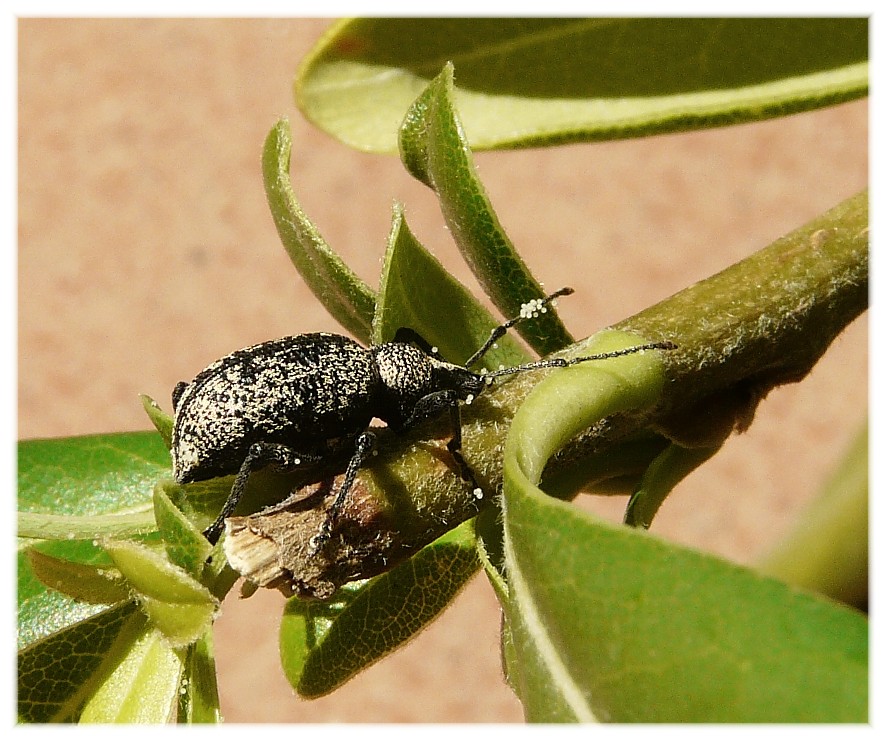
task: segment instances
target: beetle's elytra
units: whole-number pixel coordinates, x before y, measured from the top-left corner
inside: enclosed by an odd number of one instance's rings
[[[219,515],[204,533],[211,543],[218,541],[226,519],[234,510],[252,470],[266,466],[285,471],[321,460],[343,443],[353,452],[324,527],[311,544],[315,552],[323,545],[352,485],[358,470],[373,450],[375,435],[368,429],[373,418],[383,420],[394,432],[403,432],[448,410],[452,434],[447,446],[465,479],[478,488],[472,473],[461,455],[461,430],[459,404],[479,395],[497,377],[540,368],[559,367],[652,349],[673,349],[675,345],[663,342],[569,360],[555,358],[485,373],[469,370],[514,323],[533,317],[557,297],[573,292],[566,288],[527,304],[519,316],[497,327],[479,350],[462,366],[443,361],[414,330],[400,328],[393,341],[367,347],[338,334],[314,333],[281,338],[239,350],[214,362],[187,384],[179,383],[173,392],[174,421],[171,452],[174,475],[179,484],[236,474],[232,490]]]

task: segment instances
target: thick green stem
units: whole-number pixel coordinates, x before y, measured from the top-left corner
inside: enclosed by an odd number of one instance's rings
[[[757,404],[775,386],[800,380],[808,373],[836,336],[868,307],[868,195],[863,191],[750,257],[614,326],[619,330],[630,331],[653,340],[666,339],[677,342],[680,350],[666,355],[671,381],[654,414],[666,433],[691,446],[711,446],[737,426],[740,430],[750,424]]]

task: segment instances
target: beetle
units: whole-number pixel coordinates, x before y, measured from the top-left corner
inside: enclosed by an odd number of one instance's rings
[[[418,333],[409,328],[400,328],[392,341],[366,347],[349,338],[331,333],[308,333],[264,342],[234,352],[209,365],[189,383],[178,383],[172,393],[174,419],[171,449],[173,476],[181,484],[236,474],[231,491],[216,519],[202,534],[214,545],[241,497],[251,472],[266,466],[281,472],[320,462],[343,445],[351,450],[350,459],[321,531],[311,541],[311,551],[317,553],[327,539],[360,468],[375,449],[376,438],[369,425],[375,417],[400,434],[448,411],[451,434],[447,447],[462,476],[480,498],[482,492],[461,453],[462,442],[459,404],[470,402],[498,378],[535,369],[561,367],[653,349],[674,349],[671,342],[661,342],[572,359],[546,359],[488,372],[470,370],[505,332],[517,323],[537,315],[559,296],[572,294],[571,288],[565,288],[524,305],[520,315],[496,327],[482,346],[462,365],[446,362]]]

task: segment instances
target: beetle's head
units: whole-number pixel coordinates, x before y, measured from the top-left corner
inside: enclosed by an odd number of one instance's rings
[[[461,366],[442,360],[409,343],[403,342],[389,342],[373,348],[379,376],[384,390],[382,408],[376,410],[376,415],[389,423],[405,423],[412,415],[421,400],[441,391],[453,391],[459,400],[469,402],[487,386],[485,379]]]

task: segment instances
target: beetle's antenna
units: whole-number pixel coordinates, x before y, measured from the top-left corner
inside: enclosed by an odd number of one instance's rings
[[[649,350],[672,350],[677,349],[677,344],[667,341],[639,345],[623,349],[569,359],[559,358],[546,359],[484,373],[483,377],[488,378],[489,382],[494,378],[538,369],[551,368],[562,368],[590,361],[598,361],[637,353]]]
[[[501,338],[513,326],[527,319],[534,318],[540,313],[546,312],[547,306],[560,296],[570,295],[575,291],[571,288],[565,287],[547,296],[539,299],[534,299],[523,305],[520,311],[520,315],[509,320],[493,329],[490,335],[483,345],[465,362],[464,367],[468,369],[482,358],[497,340]]]

